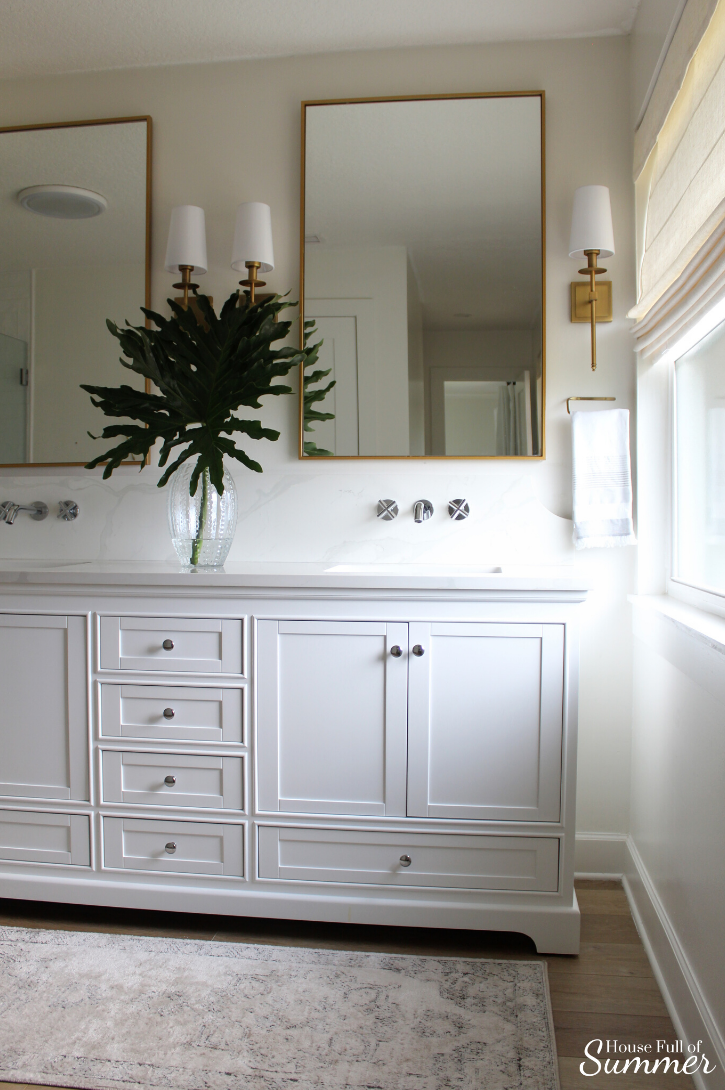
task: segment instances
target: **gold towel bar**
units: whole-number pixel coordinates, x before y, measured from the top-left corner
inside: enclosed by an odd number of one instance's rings
[[[567,413],[571,412],[569,405],[570,401],[616,401],[616,397],[581,397],[573,396],[566,399]]]

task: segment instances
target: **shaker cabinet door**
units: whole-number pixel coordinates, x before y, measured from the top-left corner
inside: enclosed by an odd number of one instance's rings
[[[410,690],[408,766],[408,815],[416,817],[540,821],[558,821],[560,812],[564,654],[563,626],[555,624],[463,623],[410,623]]]
[[[0,717],[0,796],[61,800],[85,800],[89,799],[87,767],[88,726],[86,684],[86,626],[84,617],[47,616],[1,614],[0,619],[0,690],[2,706]]]
[[[350,815],[405,815],[407,684],[407,624],[363,621],[297,621],[259,620],[257,634],[257,762],[258,808],[263,811]]]

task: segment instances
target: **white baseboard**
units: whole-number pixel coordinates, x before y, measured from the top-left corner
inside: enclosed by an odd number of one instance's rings
[[[625,860],[623,884],[636,926],[643,943],[678,1037],[688,1043],[702,1041],[701,1051],[706,1054],[711,1064],[717,1064],[716,1070],[707,1075],[697,1072],[692,1076],[698,1090],[725,1090],[725,1042],[679,939],[632,839],[628,837],[624,846]],[[721,941],[721,936],[717,936],[714,941]]]
[[[627,834],[587,832],[577,832],[575,844],[575,877],[583,879],[598,880],[621,879],[624,872]]]

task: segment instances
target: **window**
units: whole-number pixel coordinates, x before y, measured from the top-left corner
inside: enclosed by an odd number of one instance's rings
[[[698,588],[725,595],[725,321],[721,323],[675,361],[675,492],[673,578]]]

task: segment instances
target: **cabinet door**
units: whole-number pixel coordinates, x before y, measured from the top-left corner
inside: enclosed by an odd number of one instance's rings
[[[84,617],[4,615],[0,615],[0,690],[2,706],[0,717],[0,794],[5,796],[62,800],[88,800],[88,736],[86,682],[86,631]]]
[[[257,760],[258,806],[260,810],[318,814],[405,815],[405,791],[407,688],[407,624],[399,623],[343,621],[289,621],[261,620],[257,628]],[[397,644],[401,655],[390,654]]]
[[[410,648],[420,645],[423,655],[410,654],[410,689],[408,767],[408,815],[417,817],[541,821],[558,821],[560,810],[561,759],[563,690],[563,625],[447,623],[431,624],[410,624]]]

